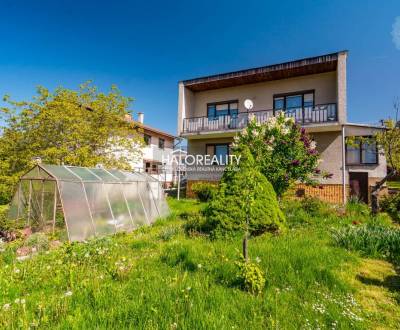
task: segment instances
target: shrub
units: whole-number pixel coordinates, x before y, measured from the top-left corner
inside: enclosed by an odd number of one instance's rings
[[[397,193],[397,194],[386,196],[382,199],[381,204],[381,209],[386,212],[391,216],[394,221],[400,222],[400,193]]]
[[[178,234],[179,230],[177,227],[167,227],[163,229],[162,229],[160,233],[159,234],[159,238],[164,241],[169,241],[175,236]]]
[[[206,234],[211,232],[213,228],[210,225],[206,218],[203,214],[202,212],[196,212],[198,211],[194,212],[186,213],[184,218],[186,221],[184,225],[184,228],[187,234],[191,235],[202,234]]]
[[[34,233],[27,238],[24,245],[29,247],[36,248],[36,249],[38,252],[45,251],[49,249],[49,241],[47,237],[44,233]]]
[[[238,269],[237,277],[238,283],[242,289],[250,293],[255,295],[259,295],[263,291],[265,284],[265,277],[263,272],[257,264],[251,262],[247,262],[243,261],[236,262]]]
[[[302,199],[301,200],[301,206],[303,210],[307,213],[312,216],[324,216],[333,212],[331,206],[326,203],[315,197],[310,197],[308,196]]]
[[[0,205],[0,231],[7,231],[9,230],[11,225],[10,222],[7,217],[8,210],[8,206],[6,205]]]
[[[368,217],[370,214],[370,210],[368,206],[368,205],[363,202],[358,198],[354,196],[353,196],[351,197],[350,197],[346,205],[346,211],[349,215],[353,216],[357,216]]]
[[[367,225],[348,226],[333,232],[333,239],[338,246],[344,247],[350,250],[360,251],[364,256],[386,258],[390,260],[400,262],[400,230],[379,224],[365,224]]]
[[[258,235],[268,231],[278,231],[284,228],[285,218],[279,207],[275,192],[271,184],[257,168],[253,158],[249,151],[241,153],[240,166],[238,170],[232,165],[227,167],[222,178],[219,189],[215,197],[209,203],[203,212],[206,217],[207,225],[214,235],[221,235],[231,234],[235,232],[243,232],[247,226],[245,222],[249,221],[248,230],[251,235]]]
[[[197,182],[199,183],[194,183],[192,186],[192,191],[201,202],[207,202],[211,200],[215,195],[217,191],[217,187],[216,184],[209,183],[205,182]]]

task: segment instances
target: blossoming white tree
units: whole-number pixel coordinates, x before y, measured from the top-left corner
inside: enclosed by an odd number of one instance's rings
[[[321,176],[326,178],[331,176],[331,174],[323,173],[318,169],[319,159],[316,142],[311,139],[304,129],[295,123],[294,119],[281,114],[275,117],[272,117],[264,123],[259,123],[255,117],[250,118],[249,125],[234,138],[233,148],[235,152],[240,152],[245,146],[249,148],[263,175],[271,182],[277,195],[280,196],[295,182],[302,182],[307,184],[318,185],[317,177]]]

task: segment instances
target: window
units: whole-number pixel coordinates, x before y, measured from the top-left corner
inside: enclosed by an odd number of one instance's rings
[[[145,162],[145,172],[151,174],[158,174],[159,172],[159,167],[160,163],[156,162],[151,162]]]
[[[286,94],[274,95],[274,110],[282,110],[299,108],[306,107],[314,107],[314,91],[306,91],[302,92]]]
[[[165,144],[165,140],[161,138],[159,138],[159,144],[158,145],[160,149],[164,149]]]
[[[235,101],[231,101],[215,103],[209,103],[207,106],[207,115],[208,119],[216,119],[221,116],[225,116],[229,115],[233,117],[236,117],[238,113],[238,102],[237,100]]]
[[[378,164],[378,152],[376,142],[371,140],[367,141],[356,141],[350,145],[346,145],[346,164],[350,165],[373,164]]]
[[[229,148],[230,148],[229,144],[207,144],[206,147],[206,154],[212,156],[217,156],[218,162],[218,163],[214,165],[226,165],[228,161],[229,152]]]
[[[302,106],[302,95],[295,95],[293,96],[287,96],[285,101],[286,103],[286,107],[284,107],[288,109],[295,108],[301,108]]]
[[[149,146],[151,143],[151,136],[147,134],[144,134],[144,139],[145,145]]]
[[[145,165],[145,172],[148,173],[150,172],[151,163],[150,162],[146,162]]]
[[[157,168],[157,164],[153,163],[152,166],[152,173],[154,174],[158,173]]]

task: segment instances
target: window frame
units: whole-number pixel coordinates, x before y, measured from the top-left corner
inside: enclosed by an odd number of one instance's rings
[[[165,148],[165,139],[163,138],[159,138],[158,141],[158,148],[164,150]]]
[[[143,138],[144,141],[146,146],[150,146],[151,144],[151,140],[152,136],[148,134],[144,133]],[[148,140],[145,139],[148,138]]]
[[[287,93],[283,93],[275,94],[273,96],[273,110],[276,111],[284,111],[292,109],[296,109],[296,107],[291,108],[287,108],[286,105],[287,101],[286,98],[292,96],[297,96],[297,95],[301,96],[302,101],[300,102],[302,103],[301,108],[304,108],[304,95],[307,94],[312,94],[313,96],[313,108],[315,105],[315,89],[311,89],[313,90],[305,90]],[[277,99],[278,98],[283,98],[283,108],[278,110],[275,106],[275,99]]]
[[[235,100],[221,101],[217,102],[213,102],[207,103],[206,116],[209,120],[213,120],[217,119],[221,116],[232,116],[231,110],[236,110],[238,115],[239,111],[239,102],[237,99]],[[218,116],[217,114],[218,110],[216,109],[217,105],[221,105],[223,104],[227,104],[228,106],[228,114]],[[215,108],[215,116],[211,117],[210,115],[209,117],[209,108],[210,106],[214,106]],[[231,104],[233,103],[237,103],[237,105],[238,105],[236,109],[231,109]]]
[[[371,163],[372,162],[364,162],[364,160],[362,154],[365,149],[363,149],[361,141],[359,141],[359,145],[358,145],[357,149],[359,153],[359,157],[360,161],[355,163],[350,163],[349,164],[347,154],[348,156],[348,150],[347,137],[346,139],[345,150],[346,154],[345,161],[346,166],[367,166],[371,165],[372,166],[379,165],[379,153],[378,146],[375,139],[375,162]],[[374,137],[372,136],[358,136],[356,137],[368,138],[372,139]]]
[[[231,143],[207,143],[205,146],[205,155],[208,155],[207,151],[208,149],[208,147],[213,147],[213,155],[210,156],[212,156],[216,155],[216,147],[219,146],[226,146],[227,148],[227,153],[228,159],[230,154]],[[227,164],[223,165],[226,166]],[[212,165],[214,165],[213,163]]]

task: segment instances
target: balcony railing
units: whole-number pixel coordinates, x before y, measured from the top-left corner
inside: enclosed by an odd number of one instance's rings
[[[255,118],[258,123],[264,123],[270,118],[283,111],[282,110],[256,110],[258,111],[242,112],[235,115],[224,115],[213,118],[205,117],[199,117],[185,118],[183,122],[183,133],[193,133],[207,131],[216,131],[241,129],[247,126],[250,118]],[[335,122],[338,120],[336,103],[326,104],[309,107],[296,108],[288,109],[283,112],[286,117],[293,117],[296,123],[303,125],[310,125],[315,124]]]

